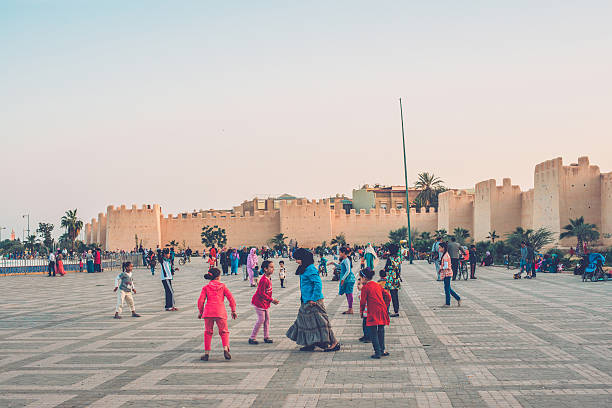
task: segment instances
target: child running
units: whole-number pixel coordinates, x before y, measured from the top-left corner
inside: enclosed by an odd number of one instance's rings
[[[224,283],[220,282],[220,270],[212,267],[204,277],[211,282],[203,287],[198,302],[199,315],[198,318],[204,318],[205,322],[204,343],[205,352],[201,357],[201,361],[208,361],[209,357],[214,326],[216,322],[224,350],[224,356],[227,361],[231,359],[229,343],[229,333],[227,321],[227,314],[224,303],[224,298],[228,299],[230,305],[232,320],[237,318],[235,299]]]
[[[133,267],[132,263],[128,261],[122,264],[122,271],[115,279],[115,285],[114,292],[120,291],[117,294],[117,300],[116,311],[114,317],[116,319],[121,319],[120,315],[122,311],[124,299],[127,302],[131,309],[132,317],[140,317],[140,315],[136,313],[135,306],[132,294],[136,294],[132,273]]]
[[[248,341],[249,344],[256,345],[260,343],[256,340],[258,332],[263,323],[264,339],[264,343],[273,343],[273,340],[269,338],[269,325],[270,319],[269,312],[270,304],[277,304],[280,302],[272,297],[272,284],[270,278],[274,271],[274,265],[272,261],[266,260],[262,263],[263,276],[260,279],[255,293],[252,298],[252,305],[254,306],[257,316],[257,320],[255,324],[251,335]]]
[[[363,286],[361,293],[360,306],[360,311],[362,316],[367,306],[367,313],[366,324],[369,334],[369,339],[372,343],[374,350],[374,354],[370,357],[374,359],[379,359],[383,356],[387,356],[390,354],[385,350],[384,331],[384,326],[390,324],[389,316],[387,309],[391,301],[391,297],[389,293],[383,290],[380,285],[372,280],[375,274],[373,270],[368,267],[360,271],[360,276]]]
[[[281,288],[285,288],[284,283],[284,282],[286,278],[286,271],[285,267],[284,262],[285,261],[281,260],[279,262],[279,276]]]

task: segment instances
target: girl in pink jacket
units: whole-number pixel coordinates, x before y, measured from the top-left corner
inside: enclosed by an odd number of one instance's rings
[[[233,319],[237,319],[236,308],[236,304],[232,294],[224,283],[220,282],[221,271],[216,268],[211,268],[204,278],[212,281],[203,287],[201,294],[198,300],[199,318],[205,318],[204,346],[205,350],[200,360],[208,362],[214,326],[215,321],[216,322],[224,350],[224,356],[227,361],[231,359],[229,347],[229,333],[227,321],[227,314],[224,303],[225,298],[227,297],[231,310],[231,315]]]

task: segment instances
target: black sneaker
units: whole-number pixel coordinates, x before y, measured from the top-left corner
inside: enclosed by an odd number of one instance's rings
[[[371,354],[370,358],[375,359],[380,359],[381,357],[380,355],[376,354],[372,355]]]
[[[314,345],[309,345],[311,346],[305,346],[300,348],[299,350],[302,351],[306,352],[307,351],[314,351],[315,347]]]
[[[253,339],[250,339],[249,337],[248,344],[254,345],[258,345],[259,343],[259,342]]]
[[[273,340],[268,338],[264,338],[264,343],[268,343],[269,344],[273,343]]]

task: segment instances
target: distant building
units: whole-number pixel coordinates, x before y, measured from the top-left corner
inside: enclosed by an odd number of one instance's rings
[[[358,213],[361,209],[365,209],[367,214],[372,209],[381,209],[387,211],[393,208],[398,210],[407,208],[406,199],[406,186],[372,186],[366,185],[359,189],[353,190],[353,207]],[[408,188],[408,197],[411,203],[416,199],[421,190],[414,188]]]

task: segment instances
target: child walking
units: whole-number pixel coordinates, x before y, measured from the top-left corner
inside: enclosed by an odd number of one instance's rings
[[[279,263],[279,276],[281,288],[285,288],[284,283],[284,282],[286,278],[286,272],[285,265],[283,260],[280,260]]]
[[[198,318],[204,318],[205,322],[204,343],[204,355],[200,356],[202,361],[208,361],[209,357],[214,326],[216,322],[221,339],[224,351],[224,356],[227,361],[231,359],[229,343],[229,331],[227,321],[227,314],[224,303],[225,297],[229,301],[232,319],[237,319],[236,304],[233,296],[225,284],[220,281],[221,271],[216,268],[211,268],[204,277],[211,282],[203,287],[198,302],[199,315]]]
[[[380,285],[372,280],[375,274],[373,270],[368,267],[360,271],[360,276],[363,286],[361,291],[360,310],[362,316],[367,306],[367,313],[366,324],[369,334],[369,339],[372,343],[374,350],[374,354],[370,357],[374,359],[379,359],[383,356],[387,356],[390,354],[385,350],[384,333],[384,326],[390,324],[389,315],[387,309],[391,301],[391,297],[389,293],[383,290]]]
[[[114,292],[118,291],[117,296],[117,300],[116,311],[114,317],[116,319],[121,319],[120,315],[123,307],[124,299],[130,307],[132,313],[132,317],[140,317],[140,315],[136,313],[134,301],[132,294],[136,294],[132,273],[133,267],[132,263],[128,261],[122,264],[122,271],[115,279],[115,285]]]
[[[280,302],[272,297],[272,286],[270,278],[274,271],[274,265],[272,261],[266,260],[262,263],[263,276],[260,279],[255,293],[252,298],[252,305],[254,306],[257,316],[257,320],[255,324],[251,335],[248,341],[249,344],[255,345],[260,343],[256,339],[259,330],[263,323],[264,339],[264,343],[273,343],[273,340],[269,338],[269,325],[270,319],[269,312],[270,304],[277,304]]]

